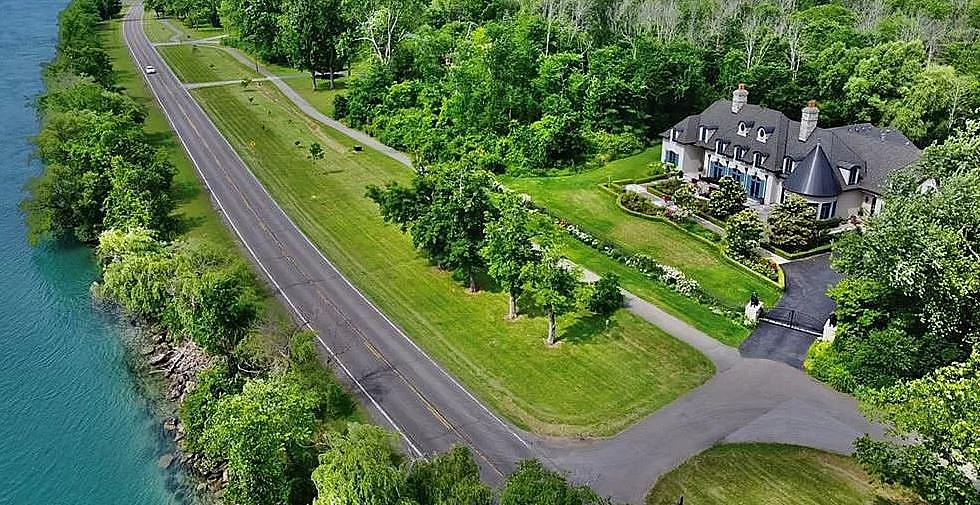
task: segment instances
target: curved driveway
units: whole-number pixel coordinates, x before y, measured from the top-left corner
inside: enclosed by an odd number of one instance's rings
[[[154,49],[142,30],[142,3],[138,3],[127,13],[123,35],[139,68],[151,64],[159,71],[147,81],[223,215],[254,262],[298,319],[319,333],[324,358],[353,390],[378,423],[389,427],[403,437],[408,455],[425,456],[463,442],[474,448],[485,479],[495,484],[522,458],[536,457],[567,473],[576,482],[589,484],[602,494],[639,505],[656,479],[691,456],[719,442],[763,441],[798,444],[847,453],[855,437],[866,432],[880,433],[859,414],[852,399],[832,391],[792,367],[770,360],[748,359],[643,300],[629,295],[630,310],[705,353],[716,365],[717,373],[710,381],[609,440],[544,439],[521,431],[495,416],[422,351],[334,268],[272,199]],[[272,81],[305,112],[320,120],[322,115],[275,77]],[[408,158],[383,144],[380,150],[405,163]],[[377,140],[357,139],[370,148],[377,146]]]

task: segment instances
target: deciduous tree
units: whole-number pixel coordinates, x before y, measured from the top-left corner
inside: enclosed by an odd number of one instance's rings
[[[522,275],[525,280],[524,289],[528,291],[539,305],[547,311],[548,317],[548,328],[547,341],[548,345],[554,345],[557,341],[557,317],[572,310],[575,305],[575,294],[579,284],[580,273],[573,267],[565,264],[558,249],[552,244],[546,244],[540,262],[526,264],[523,269]]]
[[[765,233],[765,226],[757,211],[750,209],[745,209],[731,216],[726,223],[726,234],[725,241],[728,252],[737,258],[748,258],[755,254],[755,249],[759,247]]]
[[[746,197],[746,192],[744,186],[736,181],[731,176],[726,176],[719,181],[718,187],[709,194],[708,211],[714,216],[721,219],[726,219],[740,211],[744,208]]]
[[[540,255],[533,247],[534,234],[530,227],[528,211],[517,196],[506,194],[501,199],[499,217],[486,225],[486,242],[481,252],[486,264],[489,275],[508,292],[509,298],[508,320],[517,317],[517,299],[523,286],[522,273],[524,266],[538,260]]]
[[[791,252],[804,249],[814,242],[816,235],[816,210],[804,199],[796,195],[790,195],[786,200],[773,206],[769,214],[768,223],[770,229],[769,240],[775,246]]]
[[[423,251],[427,257],[442,267],[463,270],[468,279],[470,290],[474,292],[478,289],[476,278],[477,270],[483,267],[483,259],[479,252],[484,247],[486,224],[496,218],[497,211],[490,196],[496,183],[488,172],[459,165],[439,165],[417,171],[410,186],[392,183],[383,187],[369,186],[366,195],[378,204],[385,220],[399,225],[402,230],[410,232],[415,246]]]

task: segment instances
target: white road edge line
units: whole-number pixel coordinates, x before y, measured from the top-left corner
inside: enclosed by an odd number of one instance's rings
[[[172,118],[160,100],[153,86],[144,73],[143,79],[152,91],[161,111],[165,114],[172,130],[180,140],[185,151],[195,164],[195,168],[214,200],[241,242],[246,248],[250,254],[305,326],[312,330],[312,326],[307,319],[295,305],[249,245],[230,216],[226,211],[219,198],[214,191],[193,155],[188,148],[187,144],[176,128]],[[392,418],[343,363],[330,347],[317,334],[317,339],[360,390],[371,402],[387,421],[402,437],[418,457],[424,457],[424,455]],[[137,65],[137,71],[140,63],[136,58],[133,47],[124,35],[132,59]],[[136,19],[140,24],[140,33],[142,33],[142,26],[143,20],[141,15]],[[225,137],[215,127],[222,139]],[[280,206],[273,200],[276,206]],[[171,71],[168,66],[167,71]]]

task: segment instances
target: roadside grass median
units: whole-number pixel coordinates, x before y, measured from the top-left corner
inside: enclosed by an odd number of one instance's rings
[[[550,349],[545,346],[546,318],[539,314],[526,315],[514,322],[506,322],[507,295],[492,287],[472,295],[453,275],[428,264],[413,248],[409,237],[381,220],[377,206],[364,196],[366,185],[409,180],[412,170],[369,148],[356,154],[352,140],[307,118],[269,82],[259,82],[247,88],[232,86],[199,89],[192,92],[256,175],[295,222],[341,271],[419,344],[485,402],[519,426],[541,434],[584,437],[612,435],[708,379],[714,371],[709,361],[695,350],[623,309],[605,321],[583,314],[568,315],[560,321],[561,345]],[[314,141],[326,152],[323,160],[310,160],[308,148]]]

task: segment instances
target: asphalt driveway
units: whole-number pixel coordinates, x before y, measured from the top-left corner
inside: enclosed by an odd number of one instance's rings
[[[826,294],[827,288],[838,282],[842,277],[830,268],[830,253],[783,264],[786,281],[786,287],[784,295],[774,308],[782,312],[792,310],[802,314],[808,319],[825,321],[836,305]],[[782,362],[797,368],[801,368],[808,349],[816,337],[808,333],[760,321],[759,325],[742,344],[739,350],[744,357],[769,359]]]

